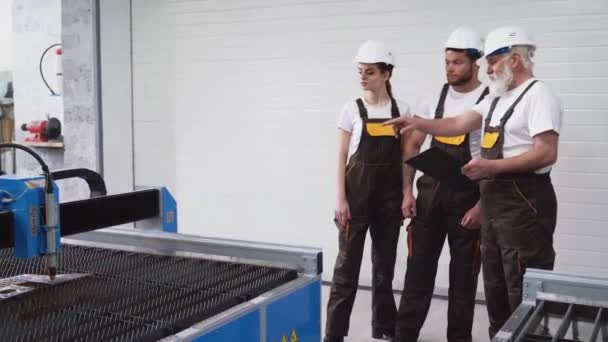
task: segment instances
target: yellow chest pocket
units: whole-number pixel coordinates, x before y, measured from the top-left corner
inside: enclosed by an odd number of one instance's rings
[[[385,126],[381,123],[375,123],[369,122],[367,123],[366,124],[366,129],[367,133],[371,136],[394,136],[393,125],[387,125]]]
[[[483,149],[484,148],[488,149],[494,147],[494,146],[498,140],[500,133],[498,132],[485,132],[483,138],[481,145]]]
[[[442,143],[449,145],[459,146],[460,145],[464,142],[466,138],[465,134],[462,135],[450,137],[439,136],[435,136],[434,139]]]

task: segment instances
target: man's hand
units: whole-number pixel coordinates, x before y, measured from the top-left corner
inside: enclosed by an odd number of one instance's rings
[[[493,160],[484,159],[484,158],[475,157],[464,166],[462,168],[462,173],[466,176],[472,180],[477,180],[491,176],[495,174]]]
[[[409,191],[404,191],[404,195],[401,207],[402,212],[405,218],[412,218],[416,216],[416,200],[411,190]]]
[[[417,117],[399,117],[387,121],[382,125],[392,125],[395,137],[399,137],[402,135],[406,135],[416,129],[415,122]]]
[[[468,210],[469,211],[465,214],[460,223],[463,228],[471,230],[478,229],[480,228],[480,219],[481,215],[480,212],[480,208],[479,201],[475,206]]]

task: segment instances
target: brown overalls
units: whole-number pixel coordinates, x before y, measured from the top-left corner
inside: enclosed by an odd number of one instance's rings
[[[482,229],[482,249],[483,271],[486,301],[490,324],[489,333],[491,338],[495,335],[521,302],[523,276],[527,268],[553,269],[555,257],[553,246],[553,234],[556,226],[557,206],[556,197],[549,173],[541,174],[531,172],[518,174],[502,174],[480,181],[480,188],[483,220]],[[499,98],[493,101],[485,123],[484,136],[482,140],[482,157],[488,159],[502,159],[504,139],[505,125],[513,113],[515,106],[519,103],[526,93],[537,81],[533,81],[522,93],[502,117],[498,126],[491,126],[491,120]]]
[[[404,284],[404,291],[401,297],[396,328],[397,340],[401,342],[417,341],[420,331],[427,316],[434,288],[439,258],[447,235],[450,251],[448,320],[447,341],[471,341],[471,335],[478,275],[480,270],[479,229],[467,230],[460,225],[462,218],[479,200],[479,189],[475,183],[463,188],[455,188],[442,183],[425,174],[417,180],[418,195],[417,200],[417,214],[408,228],[408,254],[406,274]],[[431,145],[441,149],[456,159],[463,165],[471,160],[469,133],[454,137],[433,137]],[[443,117],[445,100],[450,86],[445,83],[435,113],[435,120]],[[478,104],[488,93],[487,87],[477,102]]]
[[[372,327],[375,331],[393,333],[395,324],[396,308],[392,285],[398,240],[403,218],[401,211],[402,195],[402,170],[400,140],[394,138],[391,126],[381,126],[386,119],[369,119],[362,100],[358,98],[357,103],[363,127],[360,143],[357,150],[350,159],[346,169],[346,194],[352,217],[349,231],[343,230],[339,233],[339,252],[336,260],[327,312],[326,335],[346,336],[348,332],[350,317],[358,285],[359,275],[366,236],[369,228],[372,241]],[[392,98],[391,117],[395,118],[400,116],[396,101]]]

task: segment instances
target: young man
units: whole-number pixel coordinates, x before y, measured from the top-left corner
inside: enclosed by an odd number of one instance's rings
[[[408,242],[409,250],[403,295],[400,302],[396,329],[397,341],[416,341],[427,315],[434,288],[439,258],[447,235],[451,255],[447,341],[471,341],[471,335],[478,275],[480,270],[479,239],[479,191],[476,184],[458,188],[442,183],[425,174],[417,180],[418,197],[414,200],[413,189],[414,169],[408,166],[404,180],[406,184],[405,199],[403,208],[404,216],[412,218],[411,224],[408,228]],[[478,79],[479,66],[475,63],[483,54],[483,40],[480,34],[468,27],[461,27],[452,32],[445,44],[445,69],[447,82],[442,87],[437,97],[418,106],[416,113],[428,119],[439,119],[453,116],[479,103],[489,91]],[[477,131],[453,136],[432,136],[431,146],[446,152],[464,165],[479,154],[481,132]],[[418,154],[427,134],[415,130],[406,141],[405,153],[408,158]]]

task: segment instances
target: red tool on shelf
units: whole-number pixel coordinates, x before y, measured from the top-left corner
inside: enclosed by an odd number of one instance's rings
[[[46,120],[38,120],[32,121],[28,123],[24,123],[21,127],[22,130],[31,133],[31,135],[25,138],[25,141],[32,142],[47,142],[50,140],[55,140],[61,136],[61,122],[56,118],[49,118]]]

